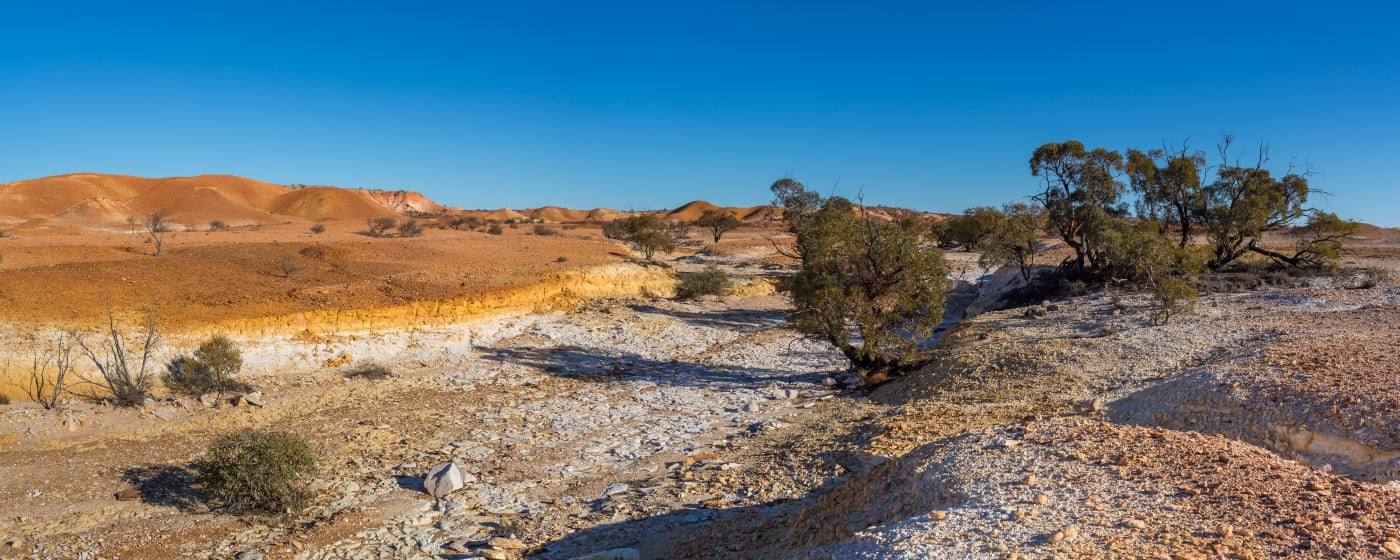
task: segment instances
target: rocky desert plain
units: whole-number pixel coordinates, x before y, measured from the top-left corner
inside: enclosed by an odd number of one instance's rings
[[[10,402],[0,406],[0,557],[48,559],[675,558],[1400,558],[1400,285],[1400,232],[1367,226],[1342,255],[1345,267],[1389,269],[1391,280],[1362,289],[1334,276],[1273,274],[1203,293],[1195,311],[1157,327],[1147,319],[1148,295],[1094,290],[1010,307],[1000,299],[1012,274],[978,268],[976,253],[948,251],[958,285],[931,365],[877,387],[852,387],[842,354],[785,326],[785,281],[797,263],[773,250],[783,239],[764,208],[720,208],[698,201],[662,214],[668,220],[693,220],[707,209],[731,212],[745,224],[716,243],[698,229],[673,252],[648,263],[602,233],[600,224],[623,213],[607,210],[466,211],[442,207],[413,193],[276,185],[228,176],[156,179],[78,173],[0,186],[0,391]],[[217,332],[235,339],[245,358],[239,379],[255,389],[224,401],[157,393],[134,409],[105,404],[80,383],[52,410],[27,400],[34,355],[66,331],[96,338],[109,317],[134,333],[151,313],[162,336],[153,361],[161,365]],[[205,498],[189,467],[219,435],[241,428],[291,431],[310,440],[320,463],[309,508],[285,517],[233,516]],[[672,296],[677,276],[716,264],[736,281],[731,294],[683,301]],[[448,461],[460,466],[465,487],[438,499],[423,491],[427,470]],[[364,236],[368,219],[418,217],[425,229],[421,237]],[[174,224],[159,251],[129,218],[157,211]],[[443,227],[463,216],[527,222],[494,234]],[[380,379],[352,374],[373,365],[390,371]],[[74,376],[91,375],[89,364],[77,359]]]

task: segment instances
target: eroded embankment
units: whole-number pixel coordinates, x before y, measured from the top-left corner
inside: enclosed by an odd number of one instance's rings
[[[161,332],[164,342],[157,357],[164,358],[176,349],[193,345],[210,333],[223,333],[253,347],[269,344],[270,337],[365,333],[407,330],[469,323],[500,317],[569,309],[591,299],[626,297],[647,293],[665,295],[674,291],[675,275],[670,268],[629,264],[612,264],[603,266],[545,273],[535,281],[519,285],[485,289],[478,293],[450,299],[414,302],[402,305],[302,311],[291,314],[230,319],[192,328]],[[45,350],[62,331],[23,325],[9,325],[8,331],[0,335],[0,394],[17,400],[25,398],[36,349],[42,358]],[[119,324],[134,326],[140,323],[132,313],[118,313]],[[80,370],[87,365],[75,352],[75,366]],[[51,379],[54,372],[51,364],[43,375]]]

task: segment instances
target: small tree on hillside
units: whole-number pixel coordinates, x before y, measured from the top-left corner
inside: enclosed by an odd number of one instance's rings
[[[797,214],[801,220],[797,245],[802,252],[802,267],[793,282],[791,294],[795,308],[788,317],[796,331],[828,341],[846,356],[854,373],[872,384],[920,367],[928,358],[920,349],[920,341],[928,338],[941,320],[948,288],[947,265],[941,251],[926,244],[918,233],[899,222],[880,222],[853,208],[848,200],[836,197],[822,201],[817,212]]]
[[[145,219],[141,222],[142,228],[146,231],[155,247],[154,256],[159,256],[162,254],[163,244],[168,233],[172,231],[171,224],[167,221],[164,210],[158,210],[147,215]]]
[[[626,242],[636,250],[642,253],[648,261],[652,260],[655,252],[660,251],[669,253],[675,249],[674,239],[666,223],[653,213],[643,213],[634,215],[624,219],[615,220],[603,228],[605,236],[614,239],[618,239]]]
[[[1145,153],[1134,149],[1127,150],[1127,171],[1131,188],[1141,196],[1138,206],[1139,217],[1148,220],[1158,220],[1165,224],[1175,225],[1180,231],[1179,247],[1184,248],[1189,245],[1193,229],[1204,212],[1206,204],[1206,193],[1203,187],[1201,174],[1205,164],[1205,153],[1184,148],[1173,154],[1162,149],[1151,150]]]
[[[710,231],[715,243],[719,243],[724,234],[741,226],[743,222],[733,215],[727,212],[722,212],[711,210],[706,210],[699,219],[696,220],[695,224]]]

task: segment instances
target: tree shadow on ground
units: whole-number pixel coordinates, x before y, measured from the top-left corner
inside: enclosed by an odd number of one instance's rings
[[[608,383],[645,381],[667,386],[703,387],[712,389],[731,388],[747,388],[781,382],[799,382],[819,384],[827,372],[796,372],[786,369],[757,368],[695,362],[651,359],[630,353],[620,353],[574,346],[543,347],[521,347],[494,349],[484,356],[489,359],[540,370],[553,375],[575,379]]]
[[[184,466],[172,465],[157,465],[153,466],[132,466],[122,473],[122,479],[139,492],[141,501],[149,504],[174,507],[186,513],[191,513],[199,511],[198,505],[204,502],[206,497],[196,484],[195,474]]]
[[[686,311],[639,304],[629,307],[634,311],[644,314],[656,314],[676,319],[692,326],[721,329],[739,332],[752,332],[780,328],[784,325],[785,319],[783,310],[762,310],[732,309],[721,311]]]

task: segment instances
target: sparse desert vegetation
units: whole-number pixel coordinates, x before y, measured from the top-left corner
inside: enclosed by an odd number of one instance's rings
[[[152,235],[143,228],[84,232],[81,243],[34,228],[9,239],[0,288],[13,301],[0,315],[28,329],[4,334],[6,415],[0,416],[1,504],[5,549],[58,558],[93,550],[125,558],[228,557],[248,553],[330,559],[359,549],[403,557],[451,554],[564,559],[623,549],[642,557],[850,557],[884,550],[881,539],[897,539],[924,553],[984,557],[983,550],[1092,556],[1105,550],[1171,553],[1207,550],[1189,541],[1200,517],[1237,520],[1216,542],[1255,557],[1384,549],[1400,496],[1393,488],[1396,435],[1376,421],[1391,415],[1395,372],[1383,341],[1394,334],[1400,235],[1309,213],[1241,243],[1242,253],[1213,269],[1220,248],[1194,213],[1184,246],[1181,217],[1105,213],[1069,205],[1058,211],[1080,229],[1066,241],[1052,209],[1024,201],[947,216],[861,204],[784,178],[772,184],[773,206],[745,209],[695,203],[668,211],[607,214],[559,209],[408,216],[359,211],[308,237],[307,217],[207,236],[183,234],[154,260],[133,244]],[[1220,485],[1306,500],[1213,501]],[[1138,493],[1092,505],[1076,492],[1125,486]],[[1316,530],[1275,533],[1271,515]],[[1269,410],[1287,423],[1263,423],[1262,402],[1300,403]],[[706,228],[705,242],[688,240],[682,222]],[[1334,377],[1364,384],[1365,394],[1339,390]],[[1022,528],[988,534],[985,519]],[[1200,471],[1201,461],[1249,469]],[[44,470],[59,461],[73,466],[71,476]],[[99,481],[77,492],[76,472]],[[1360,513],[1321,524],[1335,510]],[[1119,196],[1148,196],[1124,183]],[[1286,383],[1305,372],[1325,379]],[[110,454],[84,450],[117,442]]]

